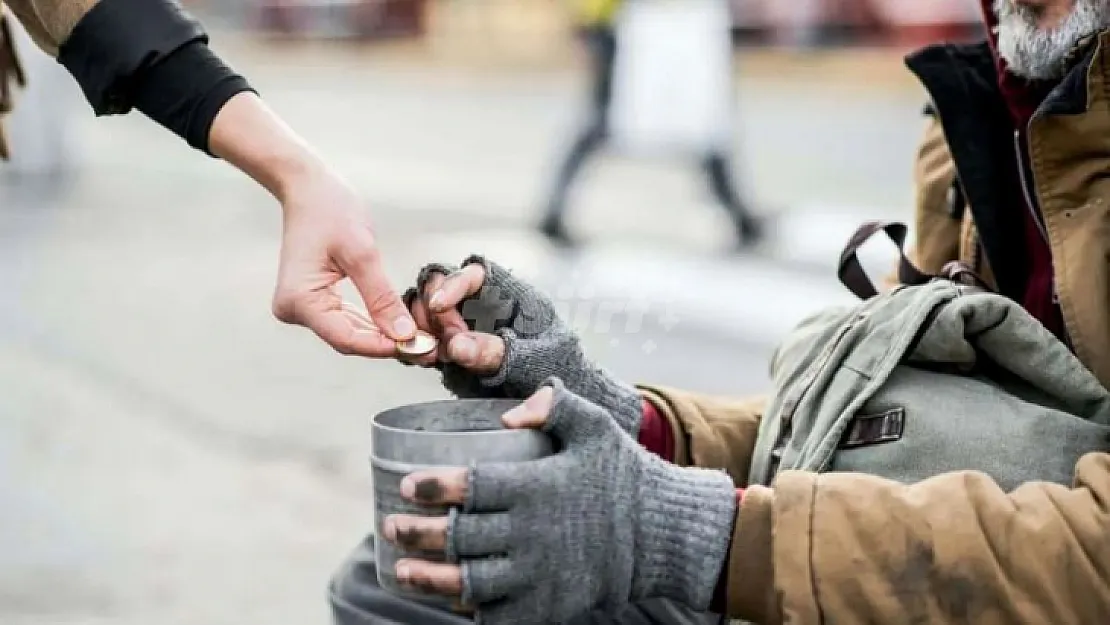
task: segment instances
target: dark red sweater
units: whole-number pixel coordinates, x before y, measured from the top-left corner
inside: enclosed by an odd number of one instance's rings
[[[1027,280],[1021,300],[1022,306],[1058,337],[1065,340],[1066,330],[1059,307],[1055,300],[1053,264],[1050,247],[1033,216],[1038,207],[1028,205],[1028,194],[1032,195],[1033,191],[1029,180],[1029,188],[1020,193],[1023,205],[1013,207],[1020,211],[1024,226],[1023,242],[1026,249],[1027,265],[1026,270]],[[992,0],[981,0],[983,13],[988,29],[990,46],[994,56],[999,78],[999,88],[1006,103],[1015,129],[1019,132],[1019,148],[1023,154],[1020,158],[1026,159],[1028,151],[1025,134],[1030,120],[1037,108],[1056,84],[1046,82],[1025,80],[1007,71],[1006,63],[997,54],[996,18],[991,8]],[[1024,167],[1015,150],[1012,166],[1016,168]]]

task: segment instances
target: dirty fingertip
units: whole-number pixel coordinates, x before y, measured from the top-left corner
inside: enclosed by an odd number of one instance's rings
[[[383,537],[390,542],[395,542],[397,534],[396,528],[396,524],[392,516],[391,517],[387,517],[383,523],[382,532]]]
[[[446,308],[445,302],[446,296],[442,288],[435,291],[429,300],[428,303],[429,308],[434,312],[443,312]]]
[[[476,342],[470,337],[460,333],[453,338],[449,344],[449,354],[458,363],[464,365],[468,365],[472,363],[476,360],[478,351]]]
[[[395,571],[398,581],[405,583],[410,582],[412,573],[411,568],[407,562],[401,561],[395,566]]]
[[[407,476],[402,479],[399,490],[402,497],[412,500],[415,495],[416,489],[415,479],[411,476]]]

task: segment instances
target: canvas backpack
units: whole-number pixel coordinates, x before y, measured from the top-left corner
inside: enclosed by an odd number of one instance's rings
[[[899,269],[902,285],[880,295],[864,274],[856,253],[861,244],[879,231],[886,232],[901,250],[907,230],[903,224],[874,222],[861,226],[840,258],[840,280],[865,301],[853,307],[826,309],[805,320],[783,340],[772,359],[773,393],[761,423],[750,474],[752,483],[770,484],[780,470],[863,472],[911,484],[944,472],[967,470],[985,472],[1007,491],[1030,480],[1070,484],[1075,463],[1086,453],[1110,450],[1110,394],[1061,341],[1013,300],[989,291],[973,273],[954,263],[938,276],[923,275],[901,254]]]

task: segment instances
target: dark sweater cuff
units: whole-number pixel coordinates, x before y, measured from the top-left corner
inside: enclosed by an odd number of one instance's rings
[[[196,41],[207,43],[207,36],[200,24],[171,0],[101,0],[80,19],[67,39],[60,46],[58,60],[75,78],[97,115],[125,114],[133,108],[135,92],[149,71],[181,47]]]
[[[208,139],[212,123],[222,106],[233,96],[243,91],[253,91],[247,81],[224,64],[207,46],[208,38],[201,25],[172,0],[100,0],[78,23],[59,51],[58,59],[76,79],[97,115],[123,114],[137,108],[153,120],[184,139],[193,147],[210,154]]]
[[[156,122],[186,140],[190,146],[210,154],[209,137],[212,124],[219,111],[229,99],[240,92],[253,90],[244,78],[225,65],[203,42],[197,41],[180,48],[151,70],[134,95],[135,107]]]

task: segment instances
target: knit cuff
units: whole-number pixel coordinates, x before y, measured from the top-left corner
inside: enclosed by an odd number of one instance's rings
[[[679,469],[653,457],[645,466],[639,502],[640,533],[636,537],[637,563],[631,600],[659,597],[669,598],[698,611],[705,611],[712,600],[719,576],[727,558],[737,505],[735,488],[730,477],[724,472],[693,468]]]
[[[563,381],[567,389],[606,410],[622,429],[634,438],[638,437],[642,414],[642,397],[637,389],[614,377],[602,368],[591,365],[584,356],[575,335],[561,331],[549,336],[529,339],[520,337],[513,329],[503,328],[496,333],[504,341],[505,351],[499,370],[491,375],[479,378],[481,386],[487,389],[506,388],[511,396],[532,394],[547,377],[556,377]]]
[[[571,385],[572,391],[577,386],[582,386],[580,393],[608,411],[613,420],[634,439],[638,439],[643,416],[643,398],[635,388],[613,377],[603,370],[594,370],[587,373],[578,385]]]
[[[242,91],[254,91],[244,78],[230,68],[202,42],[193,42],[181,48],[150,69],[145,79],[134,89],[133,106],[159,124],[185,140],[194,148],[213,156],[209,148],[209,136],[214,120],[227,101]]]

